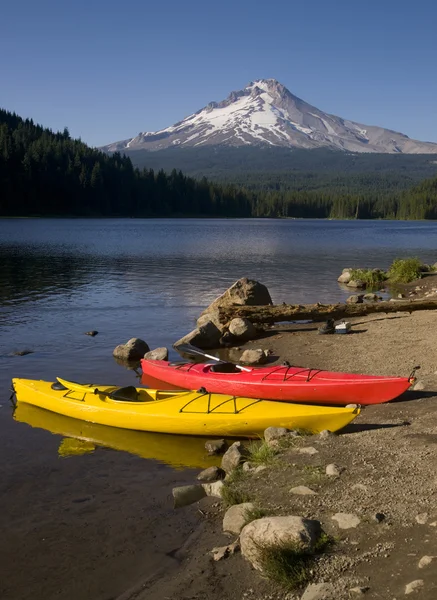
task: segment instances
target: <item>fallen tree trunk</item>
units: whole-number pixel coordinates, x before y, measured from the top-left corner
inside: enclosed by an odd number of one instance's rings
[[[248,306],[234,305],[218,308],[219,319],[222,324],[228,324],[233,318],[246,318],[255,323],[276,323],[286,321],[308,320],[315,321],[324,321],[330,318],[334,320],[363,316],[375,313],[411,312],[419,310],[432,310],[437,309],[437,300],[424,299],[420,300],[402,300],[352,304],[326,304],[292,305],[285,304],[279,305]]]

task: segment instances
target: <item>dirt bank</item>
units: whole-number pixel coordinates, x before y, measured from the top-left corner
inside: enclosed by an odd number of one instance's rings
[[[435,600],[437,593],[436,559],[427,566],[419,569],[419,561],[425,556],[437,556],[437,373],[437,312],[425,311],[409,315],[402,313],[388,317],[374,316],[359,319],[352,323],[352,333],[347,335],[317,335],[317,326],[309,324],[280,326],[267,331],[263,339],[248,343],[245,347],[231,352],[232,358],[237,360],[242,350],[249,347],[268,349],[275,364],[287,360],[291,363],[309,367],[374,374],[407,375],[415,365],[421,365],[418,378],[420,390],[408,392],[396,402],[368,408],[340,435],[322,439],[316,436],[302,438],[297,445],[284,449],[264,472],[244,478],[245,491],[257,504],[271,514],[290,514],[319,519],[323,527],[336,541],[330,553],[322,555],[313,571],[314,581],[332,582],[337,600],[355,597],[350,589],[358,586],[364,588],[366,598],[384,600],[403,597],[410,581],[421,580],[420,589],[412,595],[424,600]],[[192,544],[188,543],[179,556],[180,568],[142,584],[142,592],[131,597],[152,600],[168,597],[178,600],[246,598],[250,600],[300,598],[301,592],[291,596],[259,576],[239,554],[217,563],[212,560],[209,549],[229,542],[229,538],[222,533],[221,522],[225,509],[219,504],[210,500],[180,511],[181,520],[200,509],[203,521],[202,532]],[[342,530],[332,517],[337,513],[354,514],[360,522],[356,527]],[[309,496],[295,496],[288,490],[299,485],[309,486],[317,494]],[[332,462],[344,469],[338,477],[327,477],[325,467]],[[301,455],[298,450],[301,445],[313,447],[318,451],[312,455]]]

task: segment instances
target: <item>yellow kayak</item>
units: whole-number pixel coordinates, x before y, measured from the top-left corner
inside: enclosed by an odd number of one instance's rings
[[[133,430],[190,435],[244,437],[258,437],[270,426],[298,429],[314,433],[324,430],[337,431],[351,422],[360,413],[359,409],[294,404],[198,391],[167,391],[142,388],[109,386],[90,384],[84,385],[66,381],[58,378],[58,383],[14,378],[12,382],[18,402],[28,403],[66,416],[94,423]]]
[[[152,459],[171,466],[176,469],[188,468],[203,469],[207,467],[220,464],[221,457],[209,456],[205,448],[205,443],[208,438],[164,434],[130,430],[96,424],[74,419],[21,402],[19,402],[14,412],[13,418],[18,422],[25,423],[31,427],[43,429],[52,433],[63,437],[59,447],[58,454],[63,457],[78,455],[81,451],[81,444],[84,445],[82,454],[88,452],[97,446],[126,452],[147,459]],[[66,443],[75,440],[78,444],[70,444]]]

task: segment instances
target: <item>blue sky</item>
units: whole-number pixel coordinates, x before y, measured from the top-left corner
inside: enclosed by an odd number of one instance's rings
[[[369,125],[378,125],[403,132],[413,138],[437,142],[437,4],[431,0],[368,0],[364,1],[322,0],[261,2],[242,0],[206,2],[197,0],[117,0],[78,0],[66,3],[61,0],[17,0],[2,6],[0,44],[2,63],[0,74],[0,106],[56,130],[68,125],[71,135],[95,146],[135,136],[140,131],[154,131],[170,125],[201,108],[212,100],[220,101],[253,79],[275,77],[293,93],[322,110]]]

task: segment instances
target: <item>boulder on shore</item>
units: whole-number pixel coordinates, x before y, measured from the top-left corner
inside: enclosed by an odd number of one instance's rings
[[[282,547],[287,544],[295,544],[297,549],[304,551],[311,550],[314,546],[319,538],[321,533],[320,521],[306,519],[298,516],[282,516],[280,517],[266,517],[259,519],[253,521],[244,527],[240,535],[241,550],[244,557],[251,563],[254,568],[262,572],[263,568],[262,559],[262,548],[269,547],[275,546]]]
[[[181,344],[191,344],[201,349],[218,348],[222,334],[222,333],[212,321],[206,321],[202,326],[195,329],[174,343],[173,346],[176,350]]]
[[[258,365],[265,364],[267,360],[267,355],[265,351],[261,349],[248,349],[243,352],[241,356],[240,361],[248,365]]]
[[[147,343],[139,338],[131,338],[127,343],[119,345],[113,350],[113,356],[118,359],[124,361],[138,361],[143,358],[146,353],[150,351],[150,349]]]
[[[201,314],[197,322],[198,327],[203,324],[205,318],[215,323],[217,327],[224,327],[218,320],[217,309],[233,305],[272,305],[273,303],[267,287],[257,281],[246,278],[242,278],[238,280],[221,295],[212,302]]]
[[[164,361],[168,360],[168,349],[165,347],[160,347],[145,353],[144,358],[144,359],[157,360],[162,360]]]

